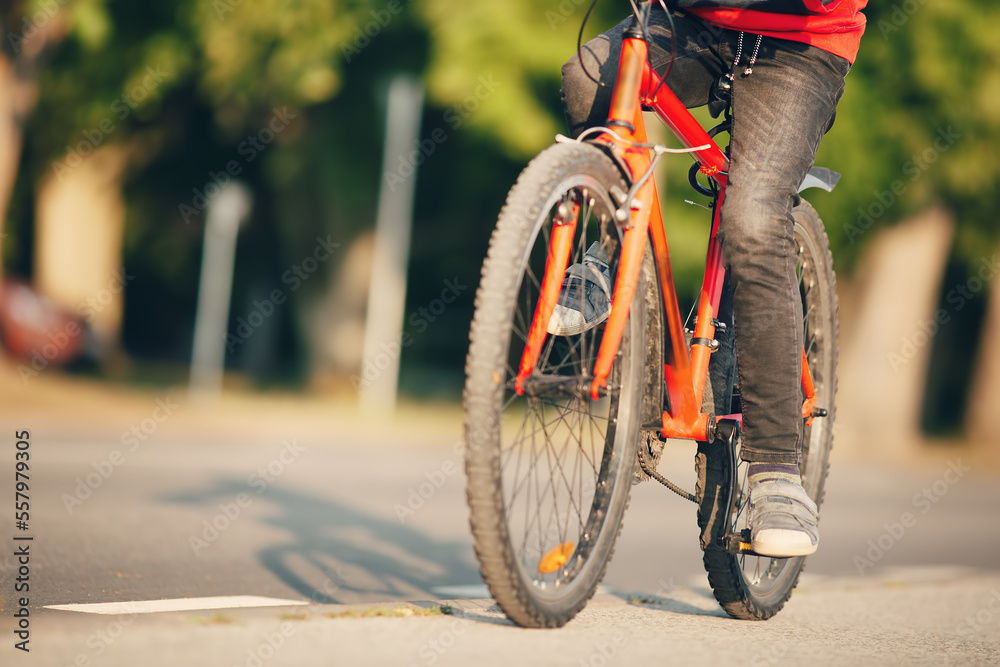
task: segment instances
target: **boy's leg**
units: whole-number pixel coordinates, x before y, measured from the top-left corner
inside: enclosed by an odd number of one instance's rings
[[[743,65],[739,66],[733,93],[733,123],[729,180],[721,216],[720,235],[727,258],[733,290],[736,339],[744,423],[743,460],[797,465],[801,435],[801,356],[803,341],[802,311],[795,271],[796,259],[792,213],[799,186],[812,165],[821,139],[832,123],[849,65],[844,59],[800,43],[764,38],[751,76],[742,76]],[[744,48],[754,40],[746,36]]]
[[[849,67],[848,61],[816,48],[794,42],[764,38],[751,75],[742,77],[743,65],[739,68],[733,91],[733,122],[729,181],[721,215],[720,236],[729,265],[732,283],[738,368],[744,426],[741,458],[749,462],[750,498],[749,523],[754,551],[764,555],[795,556],[813,553],[818,545],[818,518],[816,506],[802,489],[798,468],[802,430],[801,357],[803,342],[803,314],[795,271],[796,261],[792,211],[801,182],[812,165],[821,139],[831,125]]]

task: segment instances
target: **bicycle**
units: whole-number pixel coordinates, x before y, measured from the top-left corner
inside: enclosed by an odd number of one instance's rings
[[[804,564],[804,557],[781,559],[755,555],[746,526],[748,493],[745,463],[739,460],[741,414],[734,365],[732,308],[718,231],[729,158],[713,139],[732,118],[727,104],[723,123],[706,132],[650,66],[645,32],[652,2],[641,0],[633,6],[632,27],[626,31],[608,122],[571,140],[564,137],[532,160],[512,187],[494,230],[478,290],[466,366],[465,409],[467,496],[475,550],[483,577],[500,608],[519,626],[558,627],[572,619],[593,595],[610,559],[634,480],[653,477],[696,504],[703,560],[716,599],[732,618],[765,620],[778,612],[790,596]],[[805,335],[802,381],[803,442],[801,471],[804,489],[820,504],[832,440],[837,354],[837,301],[832,259],[823,225],[813,208],[801,198],[793,210]],[[695,159],[689,180],[696,191],[711,198],[712,221],[704,276],[692,330],[682,321],[652,167],[666,152],[690,152]],[[574,335],[549,335],[547,328],[569,266],[579,263],[596,243],[607,259],[613,288],[610,314],[602,325]],[[686,493],[655,471],[667,438],[697,440],[695,493]],[[648,143],[642,109],[652,109],[685,147],[677,151]],[[803,186],[832,190],[839,175],[814,167]]]

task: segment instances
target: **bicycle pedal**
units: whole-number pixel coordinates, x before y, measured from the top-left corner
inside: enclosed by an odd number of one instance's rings
[[[730,533],[723,537],[721,541],[724,549],[729,553],[735,555],[757,556],[763,558],[778,558],[776,557],[759,554],[753,551],[752,546],[750,528],[743,528],[740,533]]]
[[[736,555],[757,555],[752,551],[751,534],[749,528],[744,528],[738,533],[727,533],[721,540],[721,546],[729,553]]]

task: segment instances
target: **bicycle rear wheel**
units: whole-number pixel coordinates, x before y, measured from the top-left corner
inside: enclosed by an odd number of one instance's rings
[[[477,294],[466,368],[465,411],[467,494],[475,549],[483,577],[497,603],[514,622],[528,627],[558,627],[572,619],[593,595],[609,561],[627,503],[636,461],[644,350],[644,301],[638,297],[633,304],[605,397],[593,402],[587,391],[604,328],[603,324],[575,336],[547,336],[538,362],[523,397],[514,393],[514,381],[538,299],[555,212],[564,201],[579,206],[580,211],[569,263],[580,263],[591,244],[598,242],[610,264],[612,287],[618,264],[620,237],[612,216],[616,206],[612,191],[622,193],[628,189],[615,165],[597,147],[580,144],[558,144],[546,150],[528,165],[510,192],[493,234]]]
[[[728,614],[739,619],[764,620],[776,614],[790,597],[805,563],[805,556],[785,559],[730,554],[719,545],[718,537],[726,532],[738,533],[747,526],[749,491],[746,462],[741,461],[737,450],[737,491],[735,495],[733,520],[725,526],[730,463],[724,445],[716,443],[701,443],[696,457],[698,520],[702,533],[703,562],[716,598]],[[793,211],[798,260],[796,271],[803,308],[804,344],[817,395],[817,406],[828,410],[827,416],[815,418],[810,425],[804,425],[801,470],[803,487],[818,506],[822,503],[832,444],[835,407],[838,327],[836,285],[829,245],[823,224],[810,204],[801,199]],[[738,390],[728,369],[713,368],[711,374],[716,414],[740,413]],[[718,355],[718,361],[726,363],[729,355]]]

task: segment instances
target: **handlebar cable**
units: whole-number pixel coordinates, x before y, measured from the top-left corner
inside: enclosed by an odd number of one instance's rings
[[[657,0],[663,10],[669,22],[671,38],[670,43],[670,56],[665,72],[653,93],[652,98],[656,96],[671,72],[676,55],[676,42],[675,38],[676,32],[674,21],[670,12],[663,0]],[[587,23],[597,4],[598,0],[592,0],[582,21],[577,40],[577,55],[584,73],[588,78],[600,87],[606,87],[605,83],[601,81],[590,73],[582,56],[582,37]],[[629,0],[634,14],[638,21],[642,32],[647,44],[652,42],[648,27],[649,14],[646,15],[646,21],[642,20],[641,13],[633,0]],[[654,72],[649,52],[647,49],[647,63]]]
[[[590,16],[597,4],[598,0],[592,0],[592,1],[584,17],[578,34],[577,47],[577,55],[585,75],[601,87],[607,87],[604,83],[590,74],[582,57],[582,38],[586,24]]]
[[[659,5],[661,6],[667,16],[670,27],[670,58],[665,71],[651,97],[655,99],[661,87],[667,79],[672,69],[676,55],[676,31],[674,21],[671,13],[663,0],[658,0]],[[649,67],[653,70],[651,62]]]

